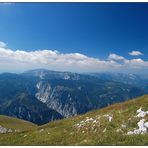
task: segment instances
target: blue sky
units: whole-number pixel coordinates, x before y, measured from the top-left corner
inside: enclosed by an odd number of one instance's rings
[[[108,61],[108,59],[118,61],[121,65],[123,58],[115,59],[115,56],[108,56],[111,54],[115,54],[123,57],[127,60],[140,59],[145,62],[143,71],[146,71],[147,66],[148,50],[148,7],[148,3],[20,3],[4,4],[0,3],[0,41],[6,43],[5,49],[8,48],[15,52],[17,50],[24,51],[28,53],[31,51],[45,50],[57,51],[61,54],[65,54],[78,53],[86,56],[91,58]],[[133,51],[139,51],[141,54],[135,55],[128,54]],[[9,71],[9,69],[0,68],[4,70]],[[57,68],[57,70],[64,70],[64,68],[62,69]],[[0,60],[5,58],[4,57],[0,57]],[[66,71],[70,69],[65,68]],[[75,70],[79,72],[79,69]],[[35,66],[31,68],[36,68]],[[96,68],[96,66],[92,71]]]

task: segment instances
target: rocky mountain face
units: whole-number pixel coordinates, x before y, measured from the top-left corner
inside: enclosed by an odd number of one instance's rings
[[[27,120],[39,124],[43,124],[53,120],[70,117],[75,115],[84,113],[91,110],[101,108],[109,105],[114,103],[124,101],[147,93],[146,85],[144,82],[142,87],[135,86],[135,81],[138,81],[139,79],[135,79],[134,83],[129,83],[131,84],[124,83],[129,76],[125,77],[123,82],[118,80],[116,75],[116,81],[113,76],[105,78],[103,75],[101,76],[89,74],[81,74],[66,72],[58,72],[41,69],[24,72],[25,73],[20,74],[14,74],[6,73],[0,74],[0,114],[12,116]]]

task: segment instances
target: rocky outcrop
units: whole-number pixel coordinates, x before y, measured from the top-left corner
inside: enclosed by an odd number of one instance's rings
[[[3,127],[0,125],[0,133],[2,134],[6,133],[10,133],[13,132],[12,129],[10,129]]]
[[[77,115],[77,111],[73,102],[72,103],[72,98],[68,92],[67,88],[63,86],[57,86],[52,89],[49,83],[46,83],[42,81],[41,81],[39,82],[38,82],[36,86],[38,90],[38,91],[35,95],[37,99],[46,104],[48,108],[55,110],[63,116],[65,117],[69,117],[75,115]],[[61,98],[63,97],[63,93],[65,98]]]
[[[48,100],[51,94],[51,88],[50,84],[42,82],[43,81],[41,81],[37,83],[36,86],[36,87],[38,91],[35,95],[37,99],[44,103],[46,103]]]

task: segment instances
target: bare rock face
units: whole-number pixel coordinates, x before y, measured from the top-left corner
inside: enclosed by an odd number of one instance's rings
[[[72,99],[70,95],[69,93],[68,95],[67,88],[63,86],[57,86],[52,89],[49,83],[46,83],[42,81],[41,81],[36,84],[36,89],[37,87],[38,91],[35,95],[38,100],[44,103],[51,109],[55,110],[63,116],[65,117],[69,117],[75,115],[77,115],[77,113],[74,103],[73,104]],[[62,102],[62,99],[63,95],[65,95],[63,100]]]
[[[37,93],[36,91],[35,96],[39,101],[40,101],[45,104],[50,109],[52,109],[56,111],[64,117],[70,117],[79,114],[84,113],[90,110],[100,108],[111,104],[115,102],[119,102],[128,98],[132,90],[129,88],[119,84],[114,84],[115,82],[103,80],[101,79],[102,77],[98,79],[98,78],[92,76],[76,74],[76,73],[65,72],[43,71],[41,70],[37,72],[35,71],[31,71],[39,78],[36,84]],[[122,91],[123,96],[119,96],[119,92]],[[118,92],[117,89],[121,89]]]
[[[38,82],[36,85],[36,89],[37,87],[38,91],[35,95],[37,99],[44,103],[46,103],[48,100],[51,93],[51,88],[50,84],[46,83],[45,83],[42,81]]]
[[[41,81],[39,81],[36,85],[36,87],[38,91],[35,95],[36,98],[40,101],[44,103],[51,109],[55,110],[63,116],[65,117],[69,117],[75,115],[77,115],[77,113],[76,109],[74,105],[74,103],[72,103],[72,99],[70,95],[66,92],[67,90],[67,88],[63,86],[57,86],[52,89],[49,83]],[[62,97],[63,93],[65,93],[68,95],[65,95],[65,101],[62,101]]]
[[[53,90],[51,95],[50,96],[48,102],[47,100],[47,105],[48,107],[53,109],[55,110],[65,117],[69,117],[75,115],[77,115],[77,111],[74,103],[72,100],[72,98],[68,92],[66,92],[67,90],[68,89],[63,86],[56,86]],[[64,97],[64,98],[62,101],[63,95]],[[61,99],[59,99],[60,97]]]

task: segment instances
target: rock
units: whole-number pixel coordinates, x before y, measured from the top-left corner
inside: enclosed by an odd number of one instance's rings
[[[94,120],[93,123],[96,123],[98,121]]]
[[[38,91],[35,95],[37,99],[44,103],[46,103],[49,99],[49,97],[51,93],[51,88],[50,84],[46,83],[45,83],[42,81],[38,82],[36,85],[36,89],[37,87]]]
[[[8,129],[8,132],[11,133],[12,131],[12,129]]]
[[[117,129],[116,132],[124,132],[120,129]]]
[[[142,108],[138,109],[137,112],[138,113],[137,117],[141,118],[145,117],[148,113],[148,111],[146,111],[146,112],[142,110]]]
[[[145,119],[141,119],[137,124],[139,128],[132,131],[130,131],[126,134],[128,135],[137,134],[143,134],[147,133],[148,123],[148,122],[144,123]]]
[[[0,133],[7,133],[8,130],[6,130],[8,129],[1,126],[0,127]]]
[[[121,125],[122,128],[126,128],[126,125],[124,124]]]
[[[103,131],[103,133],[106,132],[106,127]]]
[[[39,132],[43,132],[44,130],[45,129],[40,129]]]
[[[144,125],[147,129],[148,127],[148,122],[145,122]]]
[[[103,116],[108,118],[109,122],[111,122],[113,118],[112,116],[105,114],[107,115],[103,115]]]
[[[15,132],[20,132],[20,130],[19,129],[15,129]]]
[[[27,137],[26,133],[23,137]]]
[[[142,108],[141,108],[137,110],[137,113],[140,113],[142,110]]]

